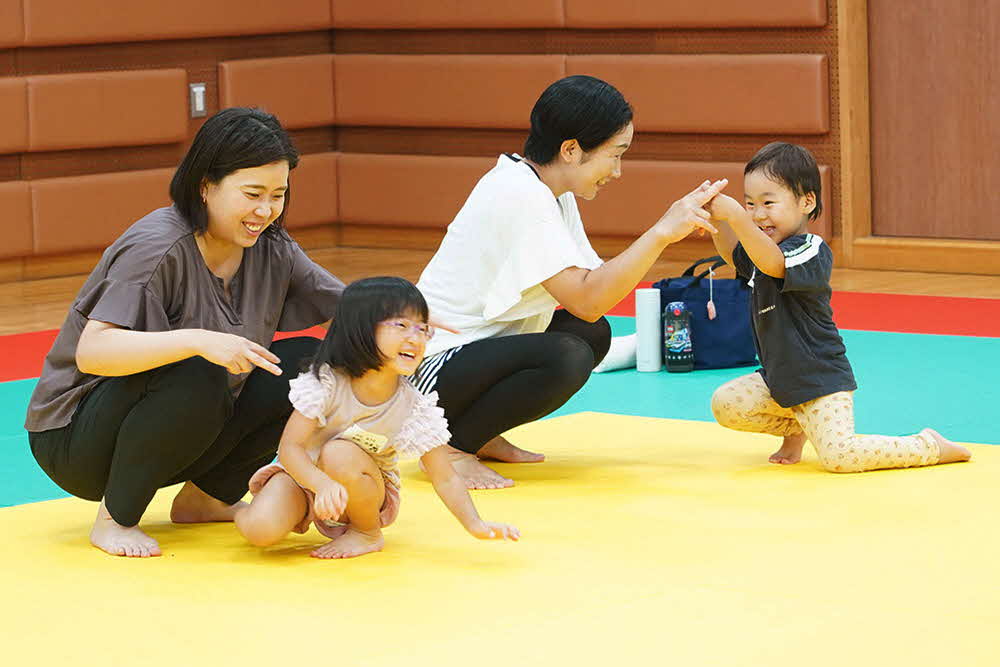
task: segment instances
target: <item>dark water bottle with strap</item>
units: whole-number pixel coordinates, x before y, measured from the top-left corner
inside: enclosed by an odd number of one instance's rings
[[[691,372],[694,368],[694,355],[691,335],[690,318],[690,313],[683,301],[675,301],[667,304],[663,314],[664,348],[664,358],[668,372]]]

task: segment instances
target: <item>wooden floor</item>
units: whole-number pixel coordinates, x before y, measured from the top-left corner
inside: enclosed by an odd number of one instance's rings
[[[0,335],[59,328],[69,306],[86,277],[82,275],[21,282],[0,283]],[[992,276],[835,269],[831,283],[835,290],[948,296],[1000,298],[1000,276]],[[399,275],[415,281],[434,252],[430,250],[412,250],[339,247],[309,252],[315,260],[346,282],[373,275]],[[660,261],[647,273],[646,280],[655,280],[680,273],[690,263],[685,261]]]

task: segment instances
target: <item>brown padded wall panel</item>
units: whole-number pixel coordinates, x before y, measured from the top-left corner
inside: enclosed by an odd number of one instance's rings
[[[28,146],[27,80],[21,77],[0,78],[0,153],[16,153],[26,151]]]
[[[333,54],[276,58],[237,60],[219,63],[220,107],[245,106],[258,106],[278,116],[283,126],[289,129],[320,127],[334,124],[333,72]]]
[[[554,28],[563,26],[563,0],[505,0],[501,9],[496,3],[465,0],[437,0],[433,2],[415,2],[411,0],[332,0],[333,28],[342,29],[375,28],[406,29],[445,28]]]
[[[31,195],[28,183],[23,181],[0,183],[0,209],[4,211],[3,234],[3,243],[0,243],[0,258],[28,256],[33,250]]]
[[[0,0],[0,48],[14,48],[22,45],[24,37],[23,27],[22,0]]]
[[[744,0],[718,0],[708,3],[682,2],[666,2],[662,0],[622,0],[612,3],[602,0],[565,0],[566,28],[731,28],[784,27],[821,27],[827,23],[827,0],[757,0],[751,3]]]
[[[124,72],[98,72],[28,77],[29,150],[44,151],[115,146],[161,144],[185,141],[188,136],[187,101],[187,73],[183,68]]]
[[[151,211],[170,203],[168,188],[174,168],[160,169],[63,178],[45,179],[30,182],[32,202],[34,234],[34,252],[38,255],[102,249],[116,238],[133,223]]]
[[[499,128],[528,129],[530,111],[540,93],[550,84],[565,75],[565,57],[560,55],[500,55],[484,56],[462,55],[428,55],[408,56],[386,55],[336,55],[334,65],[336,115],[338,125],[369,126]]]
[[[279,33],[326,29],[330,27],[330,0],[255,0],[252,4],[241,0],[141,0],[24,0],[25,43],[30,46],[83,44],[117,42],[138,42],[152,40]]]
[[[830,129],[829,88],[826,56],[813,54],[725,55],[703,55],[567,56],[567,75],[588,74],[605,80],[617,87],[635,108],[637,130],[645,132],[694,133],[718,134],[733,133],[764,134],[824,134]],[[793,101],[778,91],[794,91]]]
[[[338,154],[333,152],[302,155],[298,167],[292,171],[289,178],[291,194],[289,213],[285,221],[287,228],[292,229],[334,223],[338,218],[338,188],[337,184],[338,162]]]
[[[637,237],[651,227],[667,210],[673,202],[698,186],[706,179],[728,178],[730,182],[725,192],[739,201],[743,200],[743,163],[715,162],[667,162],[640,160],[624,160],[622,166],[622,177],[608,185],[593,201],[577,200],[585,228],[590,235]],[[830,229],[831,211],[830,168],[820,166],[824,211],[820,219],[810,224],[810,229],[828,241],[831,237]]]
[[[496,164],[496,158],[360,154],[339,154],[339,221],[348,224],[359,224],[435,228],[445,228],[455,216],[480,178]]]

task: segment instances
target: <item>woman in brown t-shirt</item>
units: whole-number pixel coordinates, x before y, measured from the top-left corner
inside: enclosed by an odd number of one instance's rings
[[[275,117],[258,110],[233,107],[217,114],[204,123],[169,186],[174,205],[154,211],[134,224],[108,248],[75,299],[52,348],[30,402],[25,426],[34,456],[45,472],[68,493],[101,503],[91,535],[92,544],[114,555],[151,556],[162,553],[156,541],[136,527],[157,489],[185,481],[172,506],[171,517],[174,522],[231,521],[253,472],[273,459],[284,424],[291,412],[287,384],[319,343],[314,338],[291,338],[271,344],[275,331],[302,329],[331,319],[344,284],[310,260],[281,227],[289,197],[288,172],[298,164],[298,154]]]

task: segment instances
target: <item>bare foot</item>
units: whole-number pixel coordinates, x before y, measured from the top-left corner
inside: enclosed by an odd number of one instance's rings
[[[184,485],[173,501],[170,514],[171,521],[178,523],[233,522],[236,512],[249,505],[242,501],[229,505],[208,495],[188,480]]]
[[[776,464],[786,465],[795,464],[800,462],[803,448],[807,438],[803,432],[797,435],[784,437],[783,442],[781,447],[769,457],[769,462]]]
[[[119,524],[112,518],[102,501],[93,527],[90,536],[90,540],[93,545],[111,555],[131,557],[146,557],[161,556],[161,551],[157,541],[136,527],[126,527]]]
[[[511,463],[524,463],[541,462],[545,460],[544,454],[528,451],[515,446],[500,435],[485,444],[477,453],[477,456],[482,459],[488,459]]]
[[[349,526],[347,531],[339,537],[313,551],[310,556],[317,558],[326,559],[351,558],[382,550],[384,544],[384,540],[380,529],[376,529],[372,532],[365,532]]]
[[[920,432],[931,437],[938,443],[940,451],[938,463],[942,464],[956,462],[964,462],[971,460],[971,452],[966,448],[956,444],[945,438],[938,432],[929,428],[927,428]]]

